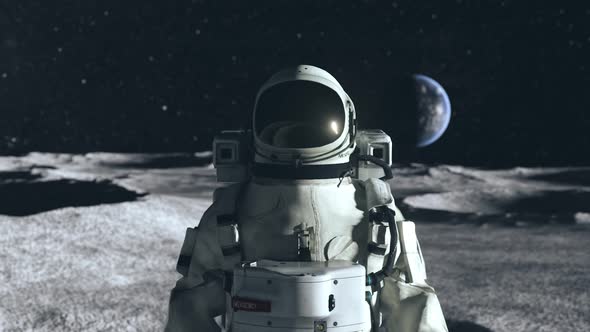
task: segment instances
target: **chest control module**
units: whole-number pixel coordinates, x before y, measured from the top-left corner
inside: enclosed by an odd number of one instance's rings
[[[307,332],[340,331],[345,332],[362,331],[369,332],[371,327],[370,310],[365,298],[366,271],[362,265],[346,261],[308,262],[282,262],[266,260],[261,260],[256,262],[245,264],[235,268],[233,276],[232,299],[228,309],[228,316],[233,332],[271,331],[276,332]]]

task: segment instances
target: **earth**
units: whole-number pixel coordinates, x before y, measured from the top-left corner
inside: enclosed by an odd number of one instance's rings
[[[417,126],[416,145],[419,147],[424,147],[433,143],[440,138],[447,128],[450,122],[451,106],[448,96],[440,84],[428,77],[423,75],[413,75],[417,104],[416,108],[417,114]]]

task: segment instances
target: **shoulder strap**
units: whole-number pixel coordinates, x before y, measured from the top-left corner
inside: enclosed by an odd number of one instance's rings
[[[401,258],[398,265],[399,269],[405,273],[405,281],[408,283],[423,284],[427,278],[424,260],[416,234],[414,222],[409,221],[400,221],[402,222],[397,222],[400,236],[401,252]]]
[[[362,182],[365,189],[366,204],[365,208],[369,219],[369,235],[367,263],[367,274],[378,272],[383,268],[385,257],[392,248],[389,248],[391,237],[388,225],[380,220],[375,220],[371,216],[375,215],[371,212],[383,207],[387,207],[394,202],[391,194],[389,184],[379,179],[371,178]]]
[[[380,206],[386,206],[394,202],[390,187],[388,183],[379,179],[371,178],[364,182],[366,193],[366,207],[367,211],[369,211]]]
[[[241,261],[241,249],[239,241],[239,231],[236,211],[239,204],[239,198],[247,186],[246,182],[230,186],[216,189],[213,195],[213,203],[202,217],[197,227],[187,229],[184,242],[179,257],[176,268],[178,272],[184,276],[188,275],[195,250],[198,248],[199,236],[203,231],[207,232],[207,241],[213,244],[219,244],[223,256],[223,267],[233,267],[234,261]],[[211,235],[215,236],[213,232],[217,233],[217,239],[213,240]]]
[[[233,185],[225,191],[217,193],[216,197],[221,203],[217,212],[216,220],[217,224],[217,233],[218,241],[224,257],[224,270],[231,271],[234,265],[242,261],[242,250],[240,238],[239,217],[238,211],[241,202],[241,198],[244,194],[249,182],[247,181]]]

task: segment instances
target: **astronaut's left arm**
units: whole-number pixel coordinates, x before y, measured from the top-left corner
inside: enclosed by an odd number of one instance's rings
[[[376,318],[380,327],[379,331],[394,332],[444,332],[448,331],[442,310],[435,291],[427,282],[425,263],[416,234],[414,223],[405,219],[402,213],[396,206],[388,184],[379,180],[372,179],[365,182],[368,208],[384,206],[395,212],[396,238],[394,249],[387,244],[383,264],[387,266],[387,256],[391,250],[394,250],[394,267],[381,282],[377,292],[376,307],[378,313]],[[390,242],[390,232],[383,232],[387,234],[379,242],[386,244]],[[377,225],[377,227],[386,227],[389,231],[389,225]],[[373,243],[378,241],[374,235]]]
[[[378,305],[381,316],[381,327],[385,332],[444,332],[448,331],[441,307],[434,289],[427,283],[427,279],[425,263],[416,234],[415,225],[412,221],[406,221],[395,205],[391,203],[389,207],[396,212],[397,237],[395,267],[393,275],[386,277],[383,281],[378,297]]]
[[[384,279],[382,287],[379,291],[379,309],[382,315],[381,327],[388,332],[444,332],[448,331],[441,307],[434,289],[427,282],[425,263],[415,231],[415,226],[412,221],[400,220],[396,222],[398,231],[397,251],[394,274]]]

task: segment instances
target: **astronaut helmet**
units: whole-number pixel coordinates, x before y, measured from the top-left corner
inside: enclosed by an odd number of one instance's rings
[[[253,114],[254,158],[255,165],[267,167],[271,165],[301,168],[312,166],[326,166],[323,168],[345,169],[349,166],[350,156],[355,149],[356,117],[353,102],[335,78],[323,69],[309,65],[300,65],[293,68],[285,69],[273,75],[260,89],[257,95]]]

